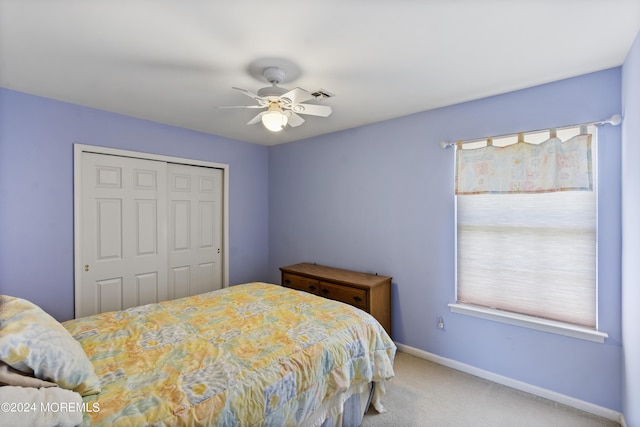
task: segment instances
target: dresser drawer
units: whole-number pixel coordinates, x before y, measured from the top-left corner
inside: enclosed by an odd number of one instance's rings
[[[314,294],[319,295],[320,289],[320,285],[318,280],[292,274],[288,273],[282,273],[282,284],[286,287],[299,290],[305,291]]]
[[[368,307],[368,298],[366,290],[327,283],[320,281],[320,295],[327,298],[339,301],[352,305],[361,309],[367,311]]]

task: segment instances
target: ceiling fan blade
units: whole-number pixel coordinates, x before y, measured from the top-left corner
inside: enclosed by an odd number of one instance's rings
[[[305,122],[305,120],[301,117],[292,111],[288,110],[284,112],[287,115],[288,119],[288,125],[292,127],[296,127],[299,126]]]
[[[263,98],[260,96],[254,93],[244,89],[236,87],[231,87],[236,90],[237,90],[250,97],[259,101],[260,101],[264,102]]]
[[[264,108],[267,106],[255,105],[250,105],[246,106],[219,106],[216,108],[225,108],[229,109],[240,108],[248,108],[252,109],[259,108]]]
[[[305,104],[294,104],[289,108],[294,112],[299,114],[303,114],[327,117],[333,112],[330,106],[323,105]]]
[[[285,93],[280,96],[280,101],[285,105],[289,105],[298,104],[310,100],[315,99],[313,95],[312,95],[307,91],[298,87]]]
[[[250,125],[258,123],[261,121],[263,115],[267,113],[266,112],[262,112],[253,117],[248,123],[247,121],[247,125]]]

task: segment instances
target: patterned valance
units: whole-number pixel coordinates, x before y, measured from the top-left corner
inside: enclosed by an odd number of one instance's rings
[[[456,153],[456,194],[513,193],[533,193],[575,190],[592,190],[591,134],[580,134],[564,142],[557,137],[553,137],[539,144],[532,144],[521,140],[514,144],[503,147],[490,146],[474,149],[458,149]]]

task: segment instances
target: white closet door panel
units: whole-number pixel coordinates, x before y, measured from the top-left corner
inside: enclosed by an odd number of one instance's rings
[[[171,268],[170,278],[170,282],[173,284],[174,294],[173,298],[180,298],[185,297],[191,295],[191,268],[188,264],[187,266],[179,266]]]
[[[100,312],[120,310],[123,304],[123,277],[97,281],[97,298],[95,306],[95,310],[100,310]]]
[[[200,229],[199,238],[199,249],[213,249],[216,242],[216,238],[214,229],[215,223],[215,203],[212,201],[200,201],[199,206],[199,224]]]
[[[201,193],[214,193],[216,190],[216,176],[206,176],[200,175],[199,178],[199,189]]]
[[[136,285],[137,297],[139,305],[154,303],[159,301],[158,294],[158,276],[157,272],[140,274],[136,275]]]
[[[207,292],[212,291],[216,289],[216,283],[215,277],[216,265],[212,262],[210,263],[204,263],[199,265],[198,274],[199,283],[199,287],[201,292]]]
[[[122,247],[122,237],[123,233],[122,226],[122,199],[96,199],[96,215],[95,222],[97,223],[96,232],[97,260],[104,261],[122,259],[123,248]]]
[[[177,168],[170,166],[170,178],[171,188],[170,188],[172,192],[180,192],[191,193],[191,176],[189,171],[186,170],[191,166],[178,165],[174,165],[176,166],[183,167],[183,171],[185,171],[188,173],[179,173]]]
[[[167,299],[166,238],[166,206],[167,200],[166,177],[166,163],[122,157],[89,153],[82,153],[81,224],[81,257],[83,265],[81,283],[77,289],[81,302],[76,313],[76,317],[84,316],[106,311],[118,310],[150,302],[155,302]],[[154,293],[149,289],[152,284],[156,288]],[[120,285],[116,286],[114,277],[118,278]],[[156,277],[152,282],[148,277]]]
[[[191,247],[191,200],[171,200],[171,221],[172,237],[170,247],[172,251],[189,251]]]
[[[96,187],[111,188],[121,188],[122,174],[122,168],[115,166],[99,165],[95,165],[96,177]]]
[[[148,170],[134,169],[133,173],[134,175],[134,188],[142,190],[157,190],[157,174],[155,170]]]
[[[158,209],[156,200],[136,200],[136,234],[137,238],[136,247],[136,256],[150,255],[154,255],[158,253],[157,247],[158,233]]]
[[[218,169],[174,164],[168,164],[170,213],[169,218],[170,237],[169,248],[169,269],[174,273],[169,275],[169,292],[176,298],[222,288],[222,269],[221,265],[222,235],[222,171]]]

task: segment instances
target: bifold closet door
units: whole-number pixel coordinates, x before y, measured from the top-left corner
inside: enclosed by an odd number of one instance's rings
[[[221,252],[222,248],[222,170],[212,168],[174,164],[169,163],[167,169],[169,178],[168,182],[169,206],[168,218],[169,226],[168,250],[169,260],[169,298],[179,298],[222,288]]]
[[[81,232],[83,272],[79,292],[82,299],[75,316],[78,317],[160,301],[168,299],[167,272],[167,186],[166,163],[154,161],[89,153],[83,153],[82,166]]]

